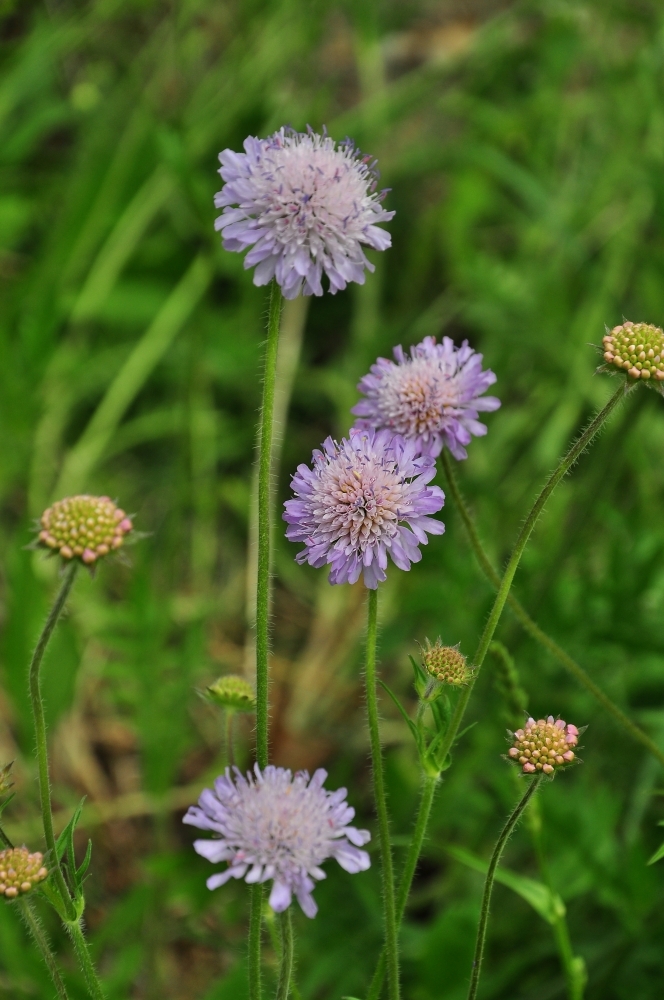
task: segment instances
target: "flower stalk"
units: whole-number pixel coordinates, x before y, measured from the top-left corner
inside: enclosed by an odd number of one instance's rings
[[[62,1000],[69,1000],[66,988],[62,980],[56,960],[51,950],[50,944],[43,927],[30,901],[24,897],[19,897],[16,901],[20,914],[28,930],[40,953],[49,973],[58,997]]]
[[[280,914],[279,919],[281,938],[281,950],[279,976],[276,996],[276,1000],[287,1000],[291,993],[291,981],[293,968],[294,950],[294,937],[290,907]]]

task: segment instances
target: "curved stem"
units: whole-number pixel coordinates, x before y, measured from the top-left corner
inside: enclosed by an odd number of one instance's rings
[[[276,1000],[288,1000],[291,990],[291,980],[293,967],[294,941],[290,906],[279,917],[281,936],[281,951],[279,976],[276,996]]]
[[[268,762],[269,690],[268,660],[269,638],[271,530],[271,484],[275,386],[280,321],[283,297],[279,286],[273,279],[270,297],[260,430],[258,468],[258,556],[256,602],[256,757],[260,769],[266,767]]]
[[[439,779],[425,774],[420,803],[415,826],[406,857],[398,888],[396,905],[398,930],[402,921],[417,865],[424,840],[435,793]],[[386,967],[386,951],[383,947],[370,987],[366,1000],[378,1000],[383,984]]]
[[[522,626],[530,635],[553,655],[558,661],[602,706],[630,735],[633,739],[643,745],[664,767],[664,751],[606,695],[587,673],[554,639],[544,632],[530,616],[518,599],[511,592],[506,600]],[[442,461],[451,493],[465,527],[471,547],[482,570],[487,578],[497,589],[500,585],[500,577],[491,563],[484,549],[472,517],[457,482],[455,472],[447,451],[442,453]]]
[[[367,713],[371,748],[374,794],[378,821],[382,871],[385,943],[389,1000],[399,1000],[400,992],[397,925],[394,886],[394,876],[383,769],[382,751],[380,741],[376,684],[377,604],[377,590],[369,590],[365,670]]]
[[[84,975],[89,995],[94,1000],[105,1000],[105,995],[89,952],[89,947],[83,933],[80,920],[67,921],[66,926],[72,940],[79,964]]]
[[[539,775],[531,780],[526,791],[508,819],[496,843],[490,862],[485,882],[480,914],[480,918],[473,962],[471,980],[468,995],[468,1000],[475,1000],[481,971],[490,903],[496,871],[505,846],[509,838],[525,809],[530,799],[537,789],[543,777]]]
[[[484,629],[473,662],[474,668],[472,680],[464,689],[458,700],[445,738],[440,749],[440,759],[444,761],[454,743],[483,662],[492,640],[506,602],[518,565],[537,520],[554,489],[575,463],[597,434],[606,420],[629,390],[624,382],[619,387],[603,408],[595,417],[562,459],[548,479],[536,499],[522,527],[499,585],[492,609]]]
[[[66,988],[61,978],[60,972],[45,931],[38,917],[33,908],[31,901],[24,896],[20,896],[16,901],[22,918],[41,954],[44,962],[47,967],[57,994],[60,1000],[69,1000]]]
[[[260,1000],[262,991],[261,974],[261,940],[263,893],[263,885],[251,885],[250,894],[250,911],[248,945],[248,967],[249,989],[249,1000]]]
[[[61,586],[37,643],[30,666],[29,677],[29,686],[35,729],[40,797],[44,834],[52,868],[54,879],[69,921],[76,919],[76,912],[57,857],[52,816],[46,728],[40,681],[40,666],[48,643],[63,609],[75,578],[78,567],[78,560],[73,560],[66,568]]]

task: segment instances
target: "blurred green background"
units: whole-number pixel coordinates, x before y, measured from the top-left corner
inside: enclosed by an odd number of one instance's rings
[[[82,578],[44,666],[59,822],[87,795],[80,845],[95,840],[86,918],[111,1000],[244,1000],[247,891],[241,882],[208,893],[209,864],[195,855],[181,813],[222,764],[221,719],[195,692],[226,671],[251,673],[251,488],[266,296],[213,232],[217,152],[290,123],[349,135],[378,158],[394,217],[393,243],[364,287],[287,308],[281,366],[279,500],[288,495],[289,474],[327,434],[347,431],[358,379],[377,355],[443,332],[484,352],[503,404],[458,471],[495,563],[503,563],[535,490],[564,447],[615,385],[594,371],[605,323],[664,320],[664,13],[658,0],[400,0],[4,0],[0,5],[0,764],[15,758],[17,799],[4,819],[17,841],[41,847],[26,665],[56,580],[55,565],[24,549],[42,508],[65,493],[86,490],[116,496],[147,535],[129,557]],[[636,392],[548,505],[516,579],[516,591],[533,615],[654,738],[664,744],[664,403],[654,392]],[[498,634],[514,657],[534,715],[551,712],[588,727],[582,767],[560,778],[540,795],[552,882],[565,901],[574,949],[588,963],[588,1000],[660,999],[664,985],[664,865],[645,866],[661,837],[664,785],[657,767],[506,615]],[[373,824],[360,680],[363,604],[362,587],[328,587],[325,572],[298,567],[280,531],[275,546],[273,758],[291,767],[328,767],[331,786],[347,784],[362,825]],[[470,704],[474,728],[464,737],[442,787],[403,934],[405,1000],[461,1000],[466,994],[482,876],[447,852],[456,845],[485,860],[517,792],[502,754],[508,715],[489,660]],[[450,506],[443,513],[448,528],[409,575],[392,570],[381,600],[383,676],[412,705],[410,653],[438,634],[471,655],[492,600]],[[381,940],[378,868],[352,878],[330,863],[316,921],[297,915],[299,989],[306,1000],[364,995]],[[566,996],[551,928],[521,896],[496,886],[482,998],[554,1000]],[[418,801],[418,773],[409,736],[390,701],[383,699],[391,803],[398,860]],[[49,997],[51,987],[13,911],[0,905],[0,998]],[[504,865],[523,875],[539,876],[525,825],[509,845]],[[86,996],[64,936],[44,909],[74,1000]],[[240,730],[240,758],[250,760],[251,729]]]

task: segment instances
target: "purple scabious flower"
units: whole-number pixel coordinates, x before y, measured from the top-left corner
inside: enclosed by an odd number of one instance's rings
[[[317,881],[326,877],[319,865],[332,856],[347,871],[354,874],[370,867],[369,854],[359,848],[370,840],[369,832],[348,825],[356,814],[346,801],[347,792],[344,787],[332,792],[322,788],[328,773],[318,768],[311,779],[305,770],[294,775],[284,768],[268,766],[262,770],[255,764],[253,777],[248,771],[246,779],[236,767],[216,779],[214,790],[204,789],[196,806],[190,807],[182,822],[215,833],[215,840],[202,839],[194,842],[196,852],[214,863],[228,861],[227,869],[208,878],[207,887],[212,890],[224,884],[231,878],[244,879],[248,884],[273,880],[269,902],[274,912],[282,912],[289,906],[294,892],[304,913],[312,919],[316,914],[317,906],[311,894]]]
[[[313,468],[300,464],[291,484],[296,497],[286,502],[284,518],[289,524],[286,534],[288,540],[305,543],[305,549],[296,556],[297,561],[317,567],[329,564],[331,584],[355,583],[363,572],[364,584],[372,590],[385,579],[389,555],[398,568],[407,570],[422,558],[418,545],[428,543],[427,534],[443,534],[444,523],[429,517],[444,506],[444,493],[439,487],[426,485],[435,477],[435,461],[429,457],[417,455],[415,445],[387,431],[354,431],[339,443],[330,438],[313,455]]]
[[[366,396],[351,411],[360,418],[354,423],[357,429],[384,428],[415,442],[418,451],[435,459],[446,445],[457,461],[467,457],[466,447],[474,436],[484,436],[488,428],[478,421],[479,411],[490,412],[500,407],[500,401],[495,397],[482,395],[497,379],[491,370],[482,370],[482,355],[475,352],[465,340],[459,348],[446,336],[439,345],[433,337],[426,337],[422,342],[412,347],[408,356],[400,345],[394,349],[395,362],[380,357],[357,387]]]
[[[322,296],[321,275],[326,272],[333,295],[352,281],[364,284],[364,270],[375,270],[364,254],[362,243],[380,251],[391,246],[391,236],[376,224],[390,220],[395,213],[381,207],[386,192],[376,192],[378,174],[375,161],[357,151],[349,139],[338,144],[330,137],[309,130],[303,134],[284,127],[266,139],[247,137],[242,154],[226,148],[219,156],[224,187],[215,196],[215,207],[224,209],[214,226],[223,233],[223,248],[241,253],[251,247],[245,258],[244,268],[255,267],[253,283],[261,287],[274,277],[288,300],[300,294]]]

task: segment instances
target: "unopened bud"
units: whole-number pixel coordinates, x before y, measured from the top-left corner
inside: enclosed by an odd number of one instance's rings
[[[466,685],[472,677],[472,670],[468,667],[466,659],[460,652],[458,646],[443,646],[439,637],[433,646],[426,639],[426,646],[421,652],[423,665],[428,673],[436,680],[441,683],[456,686]]]
[[[58,501],[44,512],[40,520],[41,528],[38,537],[39,546],[49,549],[67,560],[78,558],[87,566],[92,566],[101,558],[122,546],[126,535],[134,529],[131,519],[107,496],[98,497],[87,495],[79,495]]]
[[[15,898],[20,894],[27,893],[39,882],[44,880],[48,875],[48,871],[43,864],[43,856],[40,852],[30,853],[26,847],[10,848],[0,851],[0,894],[9,899]]]
[[[572,764],[576,759],[573,748],[578,744],[579,731],[577,727],[561,719],[555,720],[552,715],[545,719],[536,720],[529,718],[524,727],[511,734],[513,744],[508,751],[508,758],[521,766],[524,774],[541,772],[549,775]]]
[[[649,324],[626,321],[612,329],[603,339],[604,361],[624,371],[632,379],[664,381],[664,333],[662,329]]]
[[[210,699],[230,711],[247,712],[255,712],[256,698],[252,686],[242,677],[235,675],[226,675],[219,678],[214,684],[207,688],[207,694]]]

